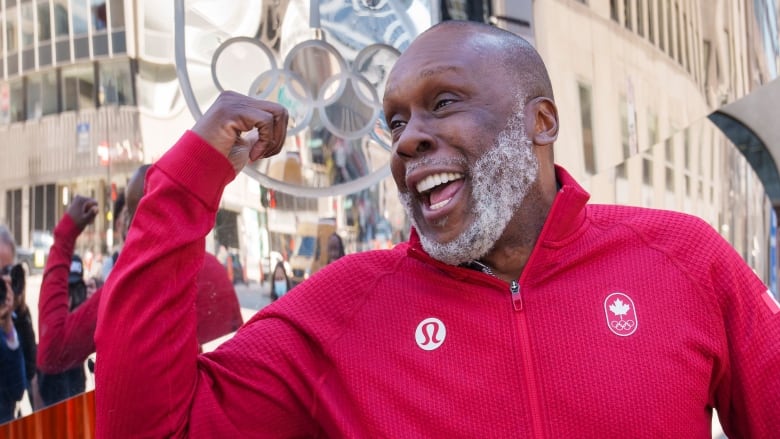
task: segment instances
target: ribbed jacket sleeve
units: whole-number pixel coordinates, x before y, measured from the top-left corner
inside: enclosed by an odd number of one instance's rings
[[[98,306],[103,289],[98,290],[72,313],[69,309],[69,300],[68,277],[76,240],[81,232],[71,217],[65,214],[57,225],[54,231],[54,243],[51,248],[44,272],[38,306],[39,318],[39,342],[37,358],[37,366],[43,372],[49,374],[61,373],[82,363],[96,349],[93,338],[96,326]]]

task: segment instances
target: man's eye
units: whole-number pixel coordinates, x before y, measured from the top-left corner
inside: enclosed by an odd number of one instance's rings
[[[388,125],[391,130],[394,130],[401,127],[405,125],[405,122],[401,120],[391,120]]]
[[[442,108],[454,102],[454,100],[450,99],[442,99],[438,101],[437,101],[434,107],[434,111]]]

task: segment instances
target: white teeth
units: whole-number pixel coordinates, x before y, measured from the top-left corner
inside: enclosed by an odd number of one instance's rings
[[[440,201],[440,202],[430,205],[429,209],[430,208],[432,210],[437,210],[443,207],[450,202],[452,198],[448,198],[448,199]]]
[[[416,188],[419,193],[423,193],[430,190],[439,185],[463,178],[463,174],[459,173],[447,172],[449,173],[444,173],[434,174],[429,176],[425,178],[417,184]]]

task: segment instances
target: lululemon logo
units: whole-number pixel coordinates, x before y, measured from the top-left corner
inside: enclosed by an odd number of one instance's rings
[[[427,318],[418,324],[416,329],[415,338],[418,346],[422,349],[428,351],[436,349],[440,347],[446,337],[446,329],[443,323],[438,318]]]
[[[619,336],[628,336],[632,334],[636,331],[638,324],[636,310],[633,302],[631,298],[622,292],[614,292],[607,296],[604,302],[604,307],[608,328],[615,334]]]

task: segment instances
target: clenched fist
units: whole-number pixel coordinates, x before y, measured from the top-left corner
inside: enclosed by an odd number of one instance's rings
[[[235,92],[223,91],[215,102],[197,122],[192,130],[230,160],[236,172],[240,172],[248,161],[273,156],[281,151],[286,135],[288,120],[288,111],[282,106],[272,102],[255,99]]]

